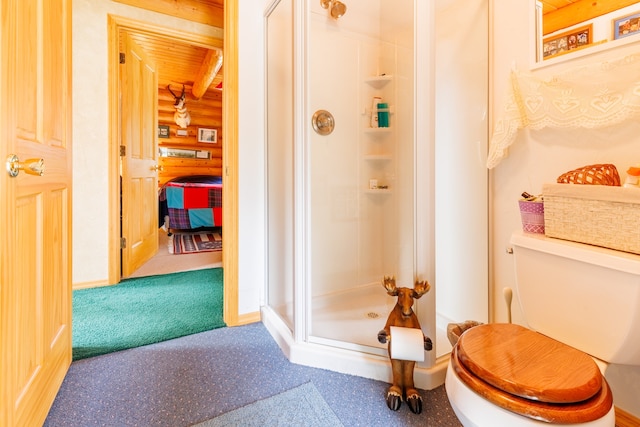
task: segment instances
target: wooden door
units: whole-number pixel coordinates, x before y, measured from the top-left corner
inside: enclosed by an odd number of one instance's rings
[[[120,74],[122,131],[121,167],[122,179],[122,234],[124,241],[122,252],[122,276],[127,277],[158,252],[158,182],[156,166],[158,161],[157,139],[157,75],[155,66],[146,56],[144,52],[126,33],[124,39],[125,53],[124,64],[120,65]]]
[[[71,318],[71,171],[71,0],[2,0],[0,12],[0,155],[3,160],[14,154],[33,175],[21,170],[13,178],[4,168],[0,174],[0,223],[3,233],[0,243],[0,426],[33,426],[42,425],[71,362],[72,353]]]

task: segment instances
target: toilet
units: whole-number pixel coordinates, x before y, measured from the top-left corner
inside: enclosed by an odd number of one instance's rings
[[[446,376],[445,388],[454,412],[465,427],[547,426],[562,425],[600,427],[615,427],[615,411],[612,392],[602,373],[608,363],[636,365],[640,362],[640,334],[633,333],[640,321],[640,256],[530,233],[516,232],[511,237],[515,266],[517,295],[527,327],[515,324],[492,323],[472,327],[463,333],[452,351]]]

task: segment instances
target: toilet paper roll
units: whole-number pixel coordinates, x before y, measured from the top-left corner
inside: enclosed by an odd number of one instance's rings
[[[390,326],[390,348],[391,358],[394,359],[424,362],[424,341],[422,329],[399,327]]]

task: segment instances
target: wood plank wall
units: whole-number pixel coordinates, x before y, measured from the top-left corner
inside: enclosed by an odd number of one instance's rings
[[[160,148],[173,148],[204,151],[209,151],[211,159],[164,157],[159,157],[159,165],[163,168],[158,172],[160,186],[175,177],[197,175],[222,175],[222,146],[224,139],[222,128],[222,90],[209,89],[201,99],[197,100],[191,96],[191,87],[186,85],[186,107],[191,116],[191,122],[187,129],[188,137],[177,136],[175,132],[179,129],[174,120],[174,98],[166,87],[158,87],[158,125],[168,125],[170,130],[168,138],[158,138],[158,144]],[[198,128],[217,129],[217,144],[197,142]],[[181,86],[172,85],[171,90],[178,95],[182,90]]]

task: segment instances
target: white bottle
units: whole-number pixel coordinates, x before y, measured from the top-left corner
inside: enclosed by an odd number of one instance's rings
[[[377,128],[379,127],[378,122],[378,117],[377,104],[381,102],[383,98],[379,97],[373,97],[372,106],[371,106],[370,127],[373,128]]]

